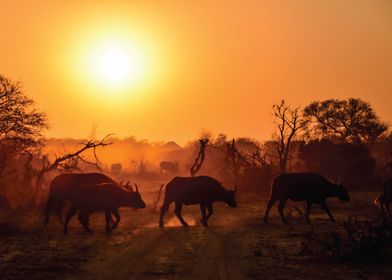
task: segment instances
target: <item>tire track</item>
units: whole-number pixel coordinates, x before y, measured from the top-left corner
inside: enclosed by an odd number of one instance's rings
[[[124,249],[119,253],[112,252],[109,257],[111,257],[110,261],[103,263],[97,268],[97,272],[90,276],[88,276],[84,279],[100,279],[104,280],[109,279],[137,279],[149,265],[148,259],[153,255],[154,255],[159,248],[164,236],[164,232],[153,230],[149,230],[140,232],[134,239],[121,245]]]
[[[246,261],[244,261],[244,241],[249,234],[244,223],[246,221],[239,215],[229,211],[224,221],[220,220],[215,221],[216,226],[204,227],[198,225],[187,228],[179,227],[170,227],[163,230],[156,227],[142,229],[130,240],[121,244],[120,250],[113,248],[106,248],[105,259],[95,260],[87,270],[83,279],[87,280],[92,279],[120,279],[221,279],[234,280],[246,279]]]

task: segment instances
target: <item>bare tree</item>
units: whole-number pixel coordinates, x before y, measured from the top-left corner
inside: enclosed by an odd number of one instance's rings
[[[38,111],[34,108],[34,101],[23,93],[23,90],[21,84],[17,82],[13,82],[0,74],[0,144],[12,144],[22,149],[27,149],[39,146],[39,140],[42,136],[42,132],[49,128],[46,114]]]
[[[203,138],[199,139],[199,152],[193,164],[190,169],[191,176],[194,177],[201,168],[205,158],[205,153],[207,146],[207,145],[209,142],[209,138]]]
[[[281,103],[273,105],[274,123],[276,127],[277,131],[274,133],[273,137],[277,152],[278,156],[280,171],[282,173],[286,173],[287,165],[292,148],[293,141],[294,141],[299,131],[305,127],[306,127],[307,123],[304,119],[301,113],[300,107],[293,108],[284,101],[286,100],[282,100]]]
[[[242,169],[248,168],[252,166],[252,161],[249,155],[246,155],[237,149],[235,139],[231,139],[233,140],[231,142],[227,142],[227,149],[225,159],[226,162],[228,167],[228,171],[232,174],[234,178],[232,179],[235,180],[240,176]]]
[[[57,170],[62,173],[68,172],[72,172],[79,169],[78,162],[82,162],[86,164],[91,165],[100,170],[101,170],[99,158],[96,151],[98,147],[103,147],[113,144],[107,141],[107,138],[112,135],[107,135],[98,141],[92,140],[86,140],[81,143],[82,147],[77,150],[77,151],[60,156],[51,161],[46,154],[41,157],[41,165],[39,169],[33,167],[32,162],[33,156],[31,153],[25,163],[25,168],[23,180],[25,185],[32,185],[34,194],[31,198],[31,204],[38,202],[42,192],[42,186],[45,174],[51,171]],[[92,151],[94,159],[92,161],[83,156],[83,154],[88,151]],[[35,183],[31,182],[35,179]]]
[[[330,99],[322,101],[316,101],[307,106],[304,110],[304,116],[315,124],[312,127],[316,133],[323,137],[335,137],[339,138],[343,141],[347,141],[363,143],[371,143],[377,140],[380,135],[387,131],[388,127],[386,124],[381,122],[375,113],[370,104],[360,99],[350,98],[346,100]]]
[[[24,94],[20,83],[11,81],[0,74],[0,179],[12,174],[17,170],[8,163],[19,157],[21,153],[33,151],[40,148],[42,134],[44,130],[48,129],[47,117],[44,113],[37,111],[34,107],[34,101]]]

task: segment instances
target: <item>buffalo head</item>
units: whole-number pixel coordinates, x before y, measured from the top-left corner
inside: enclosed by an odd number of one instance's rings
[[[350,197],[346,189],[341,182],[339,185],[335,185],[336,187],[336,194],[338,198],[342,201],[348,202],[350,201]]]
[[[142,209],[146,207],[146,205],[142,198],[140,192],[139,194],[139,189],[137,184],[135,184],[135,187],[136,191],[132,192],[131,191],[133,203],[132,207],[139,209]]]
[[[228,190],[225,195],[225,201],[229,207],[237,207],[237,203],[235,198],[236,194],[236,189],[232,190]]]

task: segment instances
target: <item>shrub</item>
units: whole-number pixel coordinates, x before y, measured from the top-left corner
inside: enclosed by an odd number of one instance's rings
[[[333,231],[323,234],[316,234],[313,229],[309,232],[305,234],[303,241],[301,243],[301,249],[300,253],[305,255],[307,254],[346,261],[377,262],[384,261],[392,257],[391,251],[392,247],[392,226],[385,222],[382,223],[366,221],[359,221],[355,218],[350,218],[348,221],[342,224],[343,234]]]

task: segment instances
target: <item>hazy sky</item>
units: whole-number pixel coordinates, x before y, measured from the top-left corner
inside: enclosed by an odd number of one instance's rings
[[[333,98],[360,97],[372,103],[376,111],[384,121],[392,122],[392,0],[343,0],[241,1],[235,0],[213,1],[39,1],[0,0],[0,74],[25,83],[25,92],[36,100],[38,106],[48,114],[52,127],[47,136],[66,137],[84,137],[89,135],[92,124],[97,124],[101,133],[115,133],[120,137],[131,135],[152,140],[175,140],[181,143],[198,136],[201,129],[226,133],[230,136],[248,136],[266,140],[271,134],[271,106],[283,98],[293,105],[305,105],[314,100]],[[128,58],[125,66],[119,62],[118,67],[128,67],[125,78],[114,76],[116,84],[106,82],[112,68],[103,69],[97,64],[113,57],[110,46],[120,46],[123,56],[113,56],[118,60]]]

